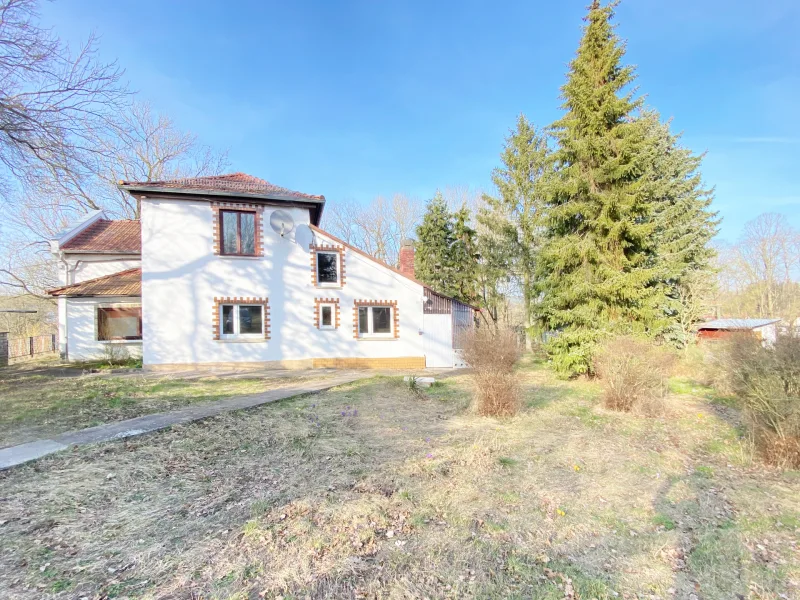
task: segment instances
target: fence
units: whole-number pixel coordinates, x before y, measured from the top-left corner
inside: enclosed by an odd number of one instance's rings
[[[56,334],[51,334],[22,338],[16,338],[8,339],[8,359],[17,359],[36,356],[34,355],[56,352],[58,348],[57,343]]]

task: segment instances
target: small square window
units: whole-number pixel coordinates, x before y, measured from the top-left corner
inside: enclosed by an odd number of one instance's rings
[[[335,304],[321,304],[319,308],[319,329],[336,329],[335,320]]]
[[[316,258],[317,280],[317,284],[323,286],[335,286],[339,285],[339,252],[317,252]]]

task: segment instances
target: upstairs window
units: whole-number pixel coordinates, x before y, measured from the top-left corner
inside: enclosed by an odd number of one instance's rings
[[[316,270],[317,268],[316,278],[317,284],[321,286],[336,286],[340,285],[340,279],[339,274],[340,270],[339,263],[339,258],[340,254],[337,252],[330,252],[318,251],[316,254]]]
[[[363,338],[374,337],[392,337],[393,333],[393,317],[392,312],[394,308],[391,306],[358,306],[358,335]]]
[[[220,210],[220,221],[221,253],[225,255],[256,256],[256,242],[255,238],[256,230],[256,213],[252,212],[225,210]]]
[[[142,340],[142,317],[141,306],[123,306],[119,307],[97,307],[97,341],[119,341]]]
[[[224,304],[220,306],[221,328],[221,338],[260,338],[264,337],[264,330],[263,305],[248,305]]]

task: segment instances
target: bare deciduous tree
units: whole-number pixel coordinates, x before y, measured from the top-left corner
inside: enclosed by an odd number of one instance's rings
[[[116,65],[98,62],[95,53],[95,38],[90,38],[75,55],[50,31],[38,26],[37,0],[0,0],[0,164],[5,172],[0,175],[6,194],[16,181],[29,182],[38,178],[42,168],[53,171],[80,170],[100,151],[93,143],[91,132],[103,128],[117,114],[120,103],[126,99],[127,92],[120,84],[121,72]]]
[[[782,214],[766,213],[747,223],[741,238],[736,244],[718,246],[719,285],[722,292],[719,302],[725,315],[742,317],[751,316],[795,318],[800,312],[800,242],[800,232],[792,227]]]
[[[80,169],[59,169],[48,167],[48,176],[40,175],[33,184],[26,185],[23,192],[16,194],[13,202],[7,205],[4,220],[14,228],[4,243],[3,253],[9,261],[0,268],[0,284],[24,290],[29,293],[40,293],[45,283],[54,284],[52,277],[30,278],[31,265],[49,264],[47,241],[66,225],[90,210],[103,209],[113,218],[139,219],[139,207],[130,195],[122,192],[115,186],[120,179],[141,181],[216,174],[227,168],[227,156],[200,144],[195,135],[180,130],[169,117],[154,112],[146,103],[132,103],[114,126],[93,132],[94,146],[103,150]]]
[[[399,252],[403,239],[414,237],[416,229],[424,209],[421,202],[402,194],[395,194],[390,201],[380,196],[365,206],[352,200],[333,203],[325,211],[325,227],[332,234],[392,266],[397,264]]]

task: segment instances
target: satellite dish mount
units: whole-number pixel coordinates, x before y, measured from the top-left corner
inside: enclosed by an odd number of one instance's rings
[[[293,218],[287,211],[279,209],[273,211],[270,217],[270,226],[276,233],[282,237],[284,237],[293,231],[295,226]]]

